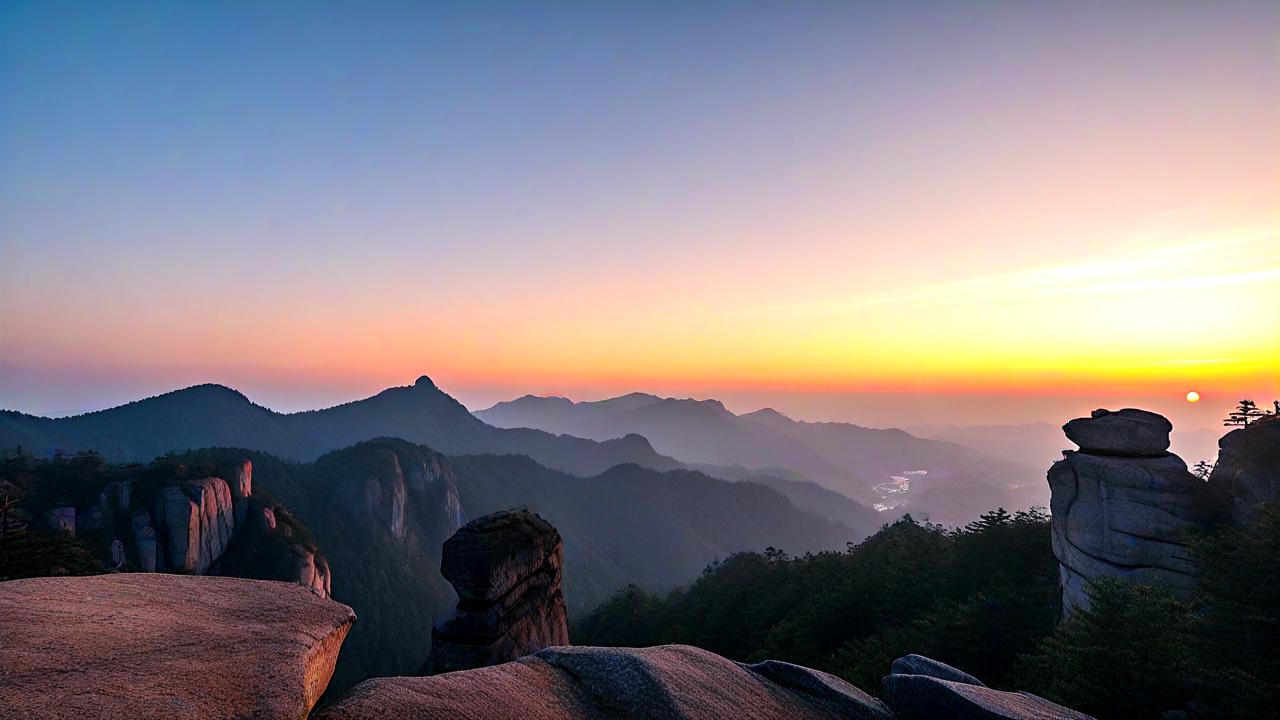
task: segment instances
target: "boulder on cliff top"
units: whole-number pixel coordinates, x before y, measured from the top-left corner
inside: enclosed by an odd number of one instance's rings
[[[304,718],[327,686],[342,643],[356,616],[349,607],[321,598],[299,586],[281,582],[141,573],[77,577],[24,579],[0,583],[0,706],[6,714],[36,720],[94,718]]]
[[[883,679],[886,702],[898,720],[937,720],[944,717],[953,720],[1094,720],[1089,716],[1028,693],[1000,691],[979,685],[952,681],[923,675],[891,674]]]
[[[443,545],[442,575],[453,584],[460,598],[455,615],[433,628],[431,658],[427,670],[438,673],[481,667],[514,660],[547,647],[569,644],[567,618],[561,586],[562,542],[556,529],[536,514],[523,509],[489,514],[463,526]]]
[[[1138,409],[1128,408],[1115,411],[1096,409],[1089,418],[1076,418],[1062,426],[1067,438],[1078,445],[1083,452],[1095,454],[1137,457],[1157,457],[1166,453],[1169,447],[1172,425],[1168,419],[1156,413]]]
[[[394,716],[428,720],[568,720],[605,717],[618,719],[663,718],[695,720],[749,717],[759,720],[893,720],[884,704],[836,677],[821,672],[784,663],[739,664],[709,652],[688,646],[669,645],[651,648],[556,647],[516,661],[483,668],[426,677],[379,678],[365,681],[318,715],[318,720],[361,720]]]
[[[504,595],[534,570],[562,552],[561,538],[555,528],[537,514],[523,509],[496,512],[473,520],[462,527],[444,543],[441,573],[454,587],[463,602],[492,602]]]
[[[1177,595],[1188,596],[1195,588],[1196,561],[1191,546],[1192,536],[1215,516],[1220,501],[1211,486],[1189,473],[1183,460],[1171,454],[1155,458],[1101,456],[1087,453],[1070,453],[1051,467],[1047,475],[1051,491],[1051,540],[1054,554],[1059,563],[1064,609],[1069,612],[1077,607],[1088,607],[1087,581],[1100,576],[1117,577],[1132,581],[1164,587]]]

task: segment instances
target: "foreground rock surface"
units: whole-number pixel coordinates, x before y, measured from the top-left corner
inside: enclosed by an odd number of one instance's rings
[[[1052,548],[1059,563],[1064,611],[1088,606],[1087,581],[1099,576],[1111,576],[1164,587],[1181,596],[1194,590],[1196,567],[1189,546],[1191,534],[1213,519],[1218,504],[1213,487],[1192,475],[1179,457],[1156,448],[1167,448],[1170,425],[1163,417],[1143,411],[1127,410],[1114,413],[1096,411],[1093,418],[1076,419],[1065,425],[1069,437],[1082,445],[1081,452],[1067,452],[1047,473],[1051,490]]]
[[[954,720],[1092,720],[1091,716],[1086,715],[1028,693],[1000,691],[986,687],[920,675],[891,675],[884,678],[885,698],[899,720],[936,720],[943,718]]]
[[[700,720],[749,717],[764,720],[889,720],[893,717],[882,703],[832,675],[776,661],[745,666],[691,646],[670,645],[645,649],[578,647],[552,647],[520,660],[484,668],[425,677],[378,678],[362,683],[317,717],[326,720],[358,720],[393,717],[421,720],[515,720],[570,720],[578,718],[662,718]]]
[[[304,718],[329,683],[341,644],[355,619],[350,607],[321,598],[299,586],[280,582],[140,573],[84,577],[38,578],[0,583],[0,704],[5,716],[34,719],[135,718]]]
[[[476,519],[462,527],[444,543],[441,573],[456,589],[459,599],[456,615],[433,628],[431,671],[444,672],[482,667],[510,661],[551,646],[569,644],[566,612],[561,589],[562,541],[556,529],[535,513],[524,510],[499,512]]]
[[[935,720],[941,718],[964,720],[1091,720],[1091,717],[1028,693],[999,691],[987,687],[975,677],[944,663],[918,655],[908,655],[892,662],[889,675],[883,679],[886,701],[898,720]]]

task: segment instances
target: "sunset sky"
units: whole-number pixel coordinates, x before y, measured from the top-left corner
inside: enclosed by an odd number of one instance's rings
[[[723,399],[736,411],[771,405],[799,417],[875,424],[1060,422],[1093,406],[1135,404],[1169,413],[1180,427],[1209,427],[1241,395],[1266,403],[1280,395],[1280,4],[1258,3],[475,3],[11,3],[0,4],[0,407],[44,414],[81,412],[199,382],[224,382],[281,411],[315,407],[365,396],[426,374],[473,409],[529,392],[592,399],[636,390]]]

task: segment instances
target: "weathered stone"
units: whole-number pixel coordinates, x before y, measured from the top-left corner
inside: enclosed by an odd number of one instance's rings
[[[286,583],[223,578],[144,574],[115,574],[89,577],[29,579],[0,583],[0,692],[0,715],[36,720],[81,720],[85,718],[204,718],[304,718],[327,686],[342,642],[355,618],[351,609]]]
[[[946,680],[922,675],[892,674],[883,679],[886,701],[898,720],[937,720],[942,717],[951,720],[1092,720],[1089,716],[1028,693],[999,691],[984,686]]]
[[[157,546],[156,535],[151,523],[150,515],[144,510],[138,510],[131,516],[131,523],[135,548],[138,556],[140,569],[145,572],[154,572],[158,569],[157,560]]]
[[[159,535],[167,547],[167,568],[171,571],[202,575],[222,554],[232,539],[234,528],[234,514],[230,489],[222,478],[211,477],[162,488],[157,496],[154,517]]]
[[[1192,532],[1208,525],[1220,511],[1220,492],[1191,474],[1182,459],[1159,448],[1167,447],[1168,421],[1156,414],[1138,410],[1124,410],[1114,413],[1095,411],[1095,418],[1071,421],[1065,428],[1085,450],[1067,453],[1049,469],[1053,551],[1059,562],[1064,610],[1088,606],[1087,582],[1095,577],[1109,576],[1165,587],[1180,596],[1188,596],[1195,587],[1196,561],[1189,547]]]
[[[567,622],[561,587],[562,541],[556,529],[537,515],[526,510],[497,512],[466,524],[444,543],[441,572],[460,595],[456,615],[433,628],[431,670],[442,672],[486,666],[509,661],[551,646],[569,644]]]
[[[329,597],[331,590],[331,580],[329,568],[325,558],[302,546],[294,544],[290,549],[293,558],[297,582],[322,597]]]
[[[1230,517],[1237,524],[1244,527],[1257,524],[1262,504],[1280,502],[1280,419],[1262,419],[1228,433],[1219,440],[1219,455],[1209,483],[1231,497]]]
[[[1088,580],[1100,576],[1120,577],[1131,581],[1162,586],[1180,595],[1188,595],[1194,588],[1195,560],[1189,546],[1192,532],[1208,523],[1214,508],[1213,494],[1206,484],[1189,473],[1181,460],[1172,454],[1157,458],[1120,458],[1068,452],[1047,474],[1051,489],[1052,543],[1062,574],[1064,610],[1088,606],[1089,600],[1084,587]]]
[[[248,509],[248,500],[252,493],[252,464],[250,460],[246,459],[232,470],[229,486],[232,500],[234,525],[237,530],[243,527]]]
[[[1104,409],[1095,410],[1090,418],[1076,418],[1062,426],[1067,437],[1085,452],[1096,454],[1135,457],[1156,457],[1164,454],[1169,448],[1172,424],[1161,415],[1147,411],[1128,408],[1112,412]]]
[[[324,720],[361,720],[393,716],[429,720],[516,720],[574,720],[580,718],[714,720],[747,716],[756,720],[892,720],[884,704],[832,675],[784,663],[739,664],[694,647],[671,645],[644,649],[579,647],[550,648],[523,659],[494,666],[427,677],[379,678],[363,682],[317,717]]]
[[[921,655],[909,654],[894,661],[890,667],[890,674],[919,675],[956,682],[980,686],[985,685],[975,677],[958,669],[946,664]]]

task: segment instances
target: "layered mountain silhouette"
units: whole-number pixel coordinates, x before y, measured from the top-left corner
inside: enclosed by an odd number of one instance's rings
[[[627,463],[651,470],[695,469],[717,478],[767,485],[791,500],[794,505],[848,526],[856,537],[865,537],[883,521],[874,511],[781,468],[746,468],[682,462],[657,452],[646,438],[634,432],[599,440],[535,429],[494,427],[475,416],[424,375],[411,386],[390,388],[369,398],[324,409],[294,413],[279,413],[253,403],[237,390],[213,384],[195,386],[100,411],[64,418],[48,418],[0,410],[0,450],[19,447],[38,456],[93,450],[112,462],[147,461],[162,454],[214,447],[235,447],[265,452],[289,460],[307,462],[331,451],[376,438],[398,438],[424,445],[448,455],[495,454],[526,456],[549,468],[581,476],[593,476]],[[777,452],[803,450],[785,442],[778,444]],[[729,452],[698,457],[730,457]],[[764,459],[768,455],[757,453],[753,459]],[[839,471],[820,464],[816,468]]]
[[[847,423],[797,421],[771,408],[736,416],[719,401],[665,398],[639,392],[594,402],[574,402],[566,398],[526,396],[475,413],[490,424],[506,428],[533,428],[603,441],[638,433],[648,439],[658,452],[686,462],[722,466],[740,465],[748,471],[770,476],[766,483],[779,487],[780,480],[809,480],[865,504],[891,505],[893,509],[924,513],[939,521],[964,521],[986,508],[1002,505],[1012,509],[1047,503],[1048,495],[1040,469],[996,458],[955,443],[917,437],[902,430],[869,428]],[[903,477],[912,491],[905,497],[886,496],[877,486],[900,484]]]
[[[312,462],[289,462],[261,452],[234,448],[213,448],[181,453],[171,459],[188,467],[226,467],[252,460],[254,491],[288,507],[327,558],[332,575],[332,598],[353,607],[359,619],[346,641],[330,689],[337,693],[369,675],[414,675],[429,656],[432,624],[450,613],[458,598],[440,573],[442,543],[466,521],[503,509],[526,506],[556,525],[564,540],[564,597],[572,615],[586,612],[631,583],[657,593],[694,580],[708,565],[739,552],[781,547],[792,553],[838,549],[867,535],[798,508],[774,490],[752,483],[725,481],[687,470],[661,472],[631,464],[618,465],[588,478],[545,467],[524,456],[483,454],[446,457],[425,446],[391,438],[378,438],[325,454]]]
[[[11,411],[0,412],[0,448],[21,447],[37,455],[93,449],[113,461],[144,461],[169,452],[208,447],[239,447],[265,451],[288,460],[310,461],[329,451],[378,437],[396,437],[429,446],[447,454],[490,453],[526,455],[546,465],[577,474],[596,474],[621,463],[633,463],[659,471],[681,468],[681,463],[658,454],[644,438],[634,434],[601,442],[528,429],[499,429],[478,419],[424,375],[411,386],[390,388],[370,398],[320,410],[283,414],[255,404],[239,392],[225,386],[209,384],[191,387],[100,411],[64,418],[44,418]]]

